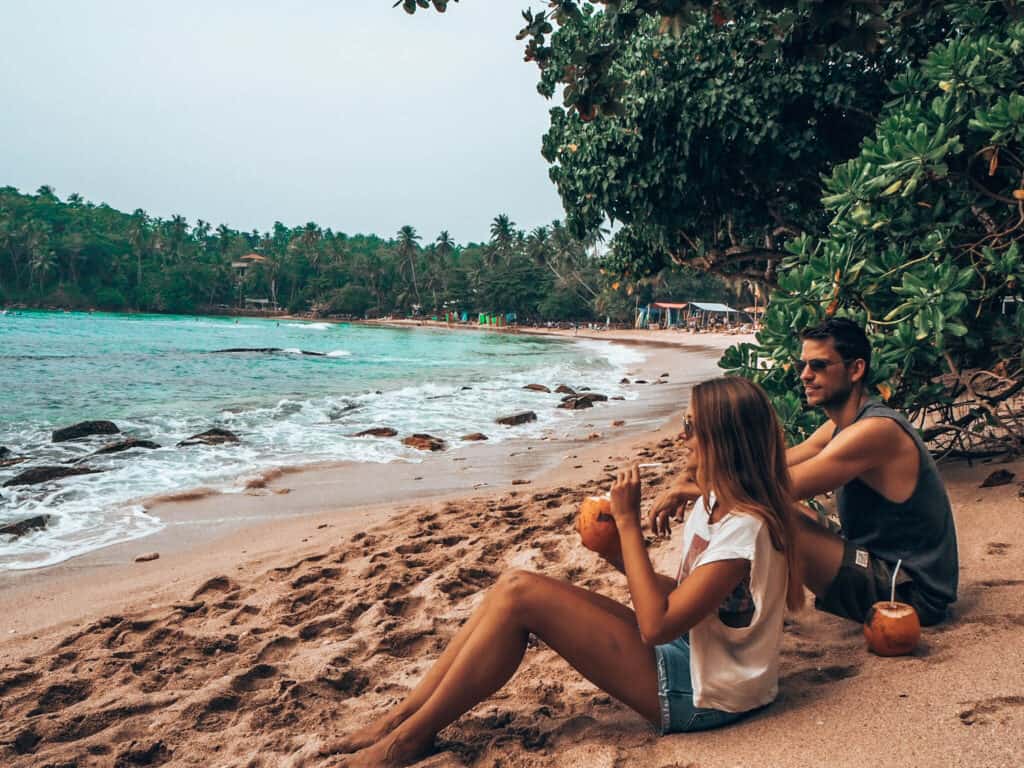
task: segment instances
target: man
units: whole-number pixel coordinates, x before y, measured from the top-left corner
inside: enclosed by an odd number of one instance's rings
[[[829,420],[808,439],[786,451],[795,499],[805,499],[835,489],[841,528],[837,533],[806,517],[800,517],[797,543],[805,584],[815,593],[817,608],[863,623],[874,601],[887,600],[895,571],[897,598],[914,606],[924,626],[942,622],[948,606],[956,600],[958,577],[957,541],[950,503],[935,463],[914,427],[899,413],[870,398],[865,388],[870,374],[871,348],[863,330],[849,319],[834,318],[804,332],[801,355],[795,363],[809,404],[823,409]],[[682,477],[659,498],[651,512],[652,527],[658,533],[668,531],[668,515],[696,496],[696,487]]]

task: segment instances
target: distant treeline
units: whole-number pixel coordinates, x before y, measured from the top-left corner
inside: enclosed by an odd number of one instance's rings
[[[632,319],[634,307],[655,298],[726,298],[724,283],[688,268],[674,267],[641,281],[628,284],[604,273],[595,254],[601,233],[585,242],[573,237],[559,221],[524,233],[503,213],[492,220],[489,242],[458,245],[444,230],[431,240],[405,225],[392,237],[340,234],[311,222],[296,228],[276,222],[270,232],[242,232],[200,220],[191,226],[181,215],[161,220],[139,209],[130,214],[88,202],[75,193],[62,202],[50,187],[43,186],[32,196],[10,187],[0,188],[0,303],[65,308],[190,313],[240,305],[243,298],[264,298],[291,312],[369,316],[400,314],[436,315],[448,309],[469,312],[516,312],[522,321]],[[242,259],[255,252],[264,259]]]

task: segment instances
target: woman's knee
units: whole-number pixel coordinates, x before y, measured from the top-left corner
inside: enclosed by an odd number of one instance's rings
[[[495,586],[494,593],[495,598],[516,606],[522,606],[528,604],[536,595],[542,589],[544,578],[536,573],[521,569],[514,569],[502,573]]]

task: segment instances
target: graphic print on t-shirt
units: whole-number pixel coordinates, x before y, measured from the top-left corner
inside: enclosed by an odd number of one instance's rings
[[[718,615],[721,622],[731,628],[744,628],[751,625],[755,610],[755,605],[750,587],[750,578],[749,573],[736,587],[730,595],[719,606]],[[685,557],[681,562],[677,578],[677,584],[681,583],[692,571],[694,564],[707,549],[710,542],[695,533]]]
[[[692,538],[690,546],[686,554],[685,558],[681,561],[679,570],[677,574],[677,585],[683,581],[690,573],[695,562],[706,550],[710,542],[695,533]]]
[[[723,601],[718,610],[719,619],[727,626],[731,628],[745,628],[751,625],[755,610],[755,605],[750,587],[750,575],[748,574],[735,588],[731,594]]]

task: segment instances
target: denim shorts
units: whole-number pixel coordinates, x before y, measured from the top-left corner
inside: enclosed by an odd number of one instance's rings
[[[734,713],[697,707],[694,702],[694,696],[690,670],[690,647],[685,636],[671,642],[656,646],[655,651],[659,682],[659,696],[661,707],[661,734],[707,730],[730,724],[743,717],[747,713]]]

